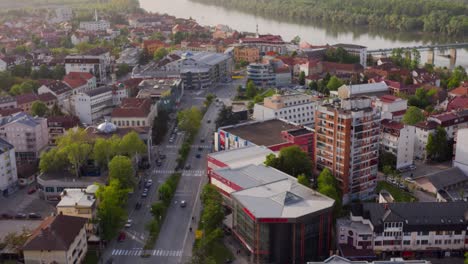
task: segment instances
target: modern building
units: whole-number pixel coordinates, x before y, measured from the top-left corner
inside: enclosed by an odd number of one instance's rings
[[[468,146],[466,142],[468,142],[468,129],[459,129],[457,133],[455,149],[455,156],[453,162],[453,167],[457,167],[461,170],[467,175],[468,175]]]
[[[447,203],[433,202],[421,202],[419,203],[388,203],[384,204],[372,203],[355,204],[352,208],[349,217],[342,218],[337,220],[336,229],[337,241],[343,256],[351,259],[372,257],[376,254],[383,258],[389,255],[399,255],[406,258],[433,257],[463,256],[467,245],[466,237],[468,220],[468,208],[465,202],[451,202]]]
[[[291,84],[292,76],[292,71],[289,66],[279,59],[269,57],[265,57],[262,62],[249,64],[247,68],[247,78],[252,81],[258,86],[265,87],[286,86]]]
[[[85,226],[87,219],[79,217],[69,216],[59,215],[46,218],[43,222],[31,235],[22,248],[23,251],[25,264],[50,263],[64,264],[71,263],[82,263],[87,253],[88,248],[86,231]]]
[[[111,59],[110,52],[105,49],[97,48],[80,55],[69,55],[65,57],[65,68],[67,75],[71,72],[83,72],[90,73],[96,77],[96,82],[99,84],[105,84],[107,80],[111,70]]]
[[[18,107],[17,102],[15,98],[11,96],[4,96],[0,97],[0,109],[13,109]]]
[[[461,169],[457,167],[450,168],[440,171],[419,177],[415,178],[415,185],[421,189],[432,194],[436,195],[437,201],[442,202],[467,201],[468,195],[468,174],[465,174]]]
[[[253,119],[259,121],[263,121],[271,119],[282,119],[295,124],[309,126],[313,128],[315,111],[316,108],[319,103],[318,99],[311,95],[296,93],[290,94],[276,94],[270,97],[264,98],[263,103],[258,103],[254,105]]]
[[[99,121],[106,116],[110,116],[114,107],[113,90],[111,87],[106,86],[96,89],[87,91],[73,96],[75,107],[75,115],[79,118],[81,122],[89,125],[94,124]]]
[[[93,225],[93,220],[96,220],[96,215],[97,207],[95,193],[98,188],[98,185],[91,185],[84,189],[66,189],[61,193],[61,197],[60,201],[56,206],[57,214],[86,218],[88,221],[86,225],[86,228],[89,233],[93,233],[96,231],[94,223]]]
[[[405,114],[407,107],[407,100],[402,98],[391,95],[384,95],[379,97],[375,100],[374,105],[381,113],[383,119],[394,120],[392,121],[400,122]]]
[[[265,54],[269,52],[273,52],[279,54],[285,54],[288,52],[287,47],[287,43],[283,41],[282,37],[277,35],[260,35],[257,33],[256,37],[248,37],[240,39],[239,41],[242,46],[253,47],[257,48],[261,52],[259,53]]]
[[[5,196],[6,196],[15,191],[17,187],[18,179],[16,164],[15,151],[14,146],[4,140],[0,138],[0,193]]]
[[[388,152],[392,154],[396,157],[396,169],[404,168],[409,166],[413,164],[414,153],[415,131],[415,127],[413,126],[405,125],[399,122],[391,120],[385,119],[381,121],[380,142],[380,148],[381,152]]]
[[[139,56],[141,51],[141,49],[137,48],[126,48],[121,52],[119,57],[116,61],[117,64],[126,64],[130,66],[131,67],[133,67],[137,65],[139,60]]]
[[[307,264],[431,264],[431,262],[430,261],[422,260],[406,260],[402,258],[391,258],[388,260],[380,260],[382,261],[377,260],[373,261],[357,260],[350,260],[340,256],[334,255],[330,257],[323,261],[315,262],[307,262]]]
[[[367,97],[357,97],[326,104],[318,107],[315,113],[315,162],[316,170],[320,171],[327,167],[330,170],[337,180],[342,191],[343,199],[345,203],[355,199],[368,199],[373,197],[377,180],[380,125],[380,112],[371,106],[371,99]]]
[[[367,65],[367,47],[359,45],[351,44],[345,44],[339,43],[341,44],[337,44],[333,45],[333,47],[338,48],[342,48],[348,52],[350,54],[356,56],[358,56],[360,60],[360,64],[364,67],[368,66]]]
[[[215,151],[219,151],[233,149],[242,148],[248,146],[264,146],[273,151],[279,151],[283,148],[291,146],[297,146],[309,155],[313,160],[314,146],[314,132],[310,130],[281,120],[274,119],[261,122],[251,122],[238,125],[229,126],[218,128],[218,130],[215,134],[215,138],[214,142],[215,146]]]
[[[238,63],[241,62],[246,62],[251,63],[258,62],[260,59],[260,53],[258,48],[254,47],[240,46],[235,46],[233,52],[234,50],[234,61]]]
[[[143,80],[139,83],[137,87],[138,91],[137,98],[147,98],[151,99],[153,103],[157,104],[157,108],[165,110],[169,112],[175,109],[175,108],[180,102],[182,96],[184,92],[184,85],[181,79],[177,78],[156,78],[152,79],[147,79]]]
[[[101,20],[97,21],[84,21],[80,22],[79,28],[86,31],[108,31],[106,30],[110,29],[110,22],[105,20]]]
[[[18,163],[25,162],[34,162],[39,158],[40,152],[46,148],[48,144],[48,136],[47,121],[45,118],[37,117],[33,117],[25,113],[21,112],[6,117],[2,117],[0,121],[0,137],[14,146],[16,154],[16,159]]]
[[[156,104],[153,104],[150,98],[141,99],[143,98],[125,98],[119,107],[113,109],[111,115],[111,122],[120,127],[145,127],[147,126],[152,127],[154,118],[157,114],[157,108]]]
[[[339,98],[341,99],[345,99],[358,96],[373,96],[385,94],[388,94],[388,87],[386,83],[382,81],[383,82],[361,84],[347,85],[346,84],[339,87],[337,93]]]
[[[49,145],[53,146],[57,143],[56,142],[57,137],[63,136],[67,130],[80,125],[80,119],[75,116],[67,115],[63,115],[65,116],[51,116],[47,117],[47,123],[49,139]]]

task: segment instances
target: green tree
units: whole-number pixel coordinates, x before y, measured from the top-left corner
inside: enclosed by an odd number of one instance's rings
[[[396,160],[397,162],[396,156],[390,152],[384,151],[379,155],[379,165],[378,163],[379,170],[383,171],[383,170],[385,166],[389,166],[394,169],[396,165]]]
[[[318,85],[316,81],[313,81],[309,83],[309,89],[313,90],[314,91],[318,91]]]
[[[31,235],[32,231],[25,228],[24,228],[21,233],[13,232],[9,233],[4,237],[2,242],[10,249],[14,252],[18,254],[20,254],[21,251],[23,246]]]
[[[65,147],[63,150],[65,152],[70,163],[73,167],[75,174],[76,177],[79,177],[82,166],[87,160],[92,151],[92,147],[91,145],[87,143],[73,142]]]
[[[412,49],[411,52],[412,61],[411,62],[411,69],[417,69],[419,66],[421,62],[421,57],[420,52],[416,49]]]
[[[168,130],[169,115],[168,114],[166,110],[160,109],[158,112],[157,116],[154,118],[152,130],[152,139],[155,145],[160,144],[163,140]]]
[[[43,102],[39,101],[34,101],[31,107],[31,114],[34,116],[44,117],[48,111],[48,109],[46,105]]]
[[[158,191],[160,199],[167,205],[168,207],[171,201],[174,190],[173,189],[167,182],[166,182],[159,186]]]
[[[4,91],[9,91],[9,90],[15,83],[15,79],[11,74],[9,71],[0,71],[0,89]]]
[[[204,205],[203,213],[202,217],[203,225],[204,228],[206,233],[208,233],[213,230],[220,226],[224,218],[224,213],[223,208],[220,204],[213,202],[208,202],[208,203]]]
[[[117,67],[116,76],[120,78],[121,77],[127,74],[132,71],[132,69],[128,64],[124,63],[120,64],[118,64]]]
[[[305,85],[305,76],[306,78],[305,73],[304,71],[301,71],[299,75],[299,79],[298,80],[300,85]]]
[[[151,212],[154,218],[158,220],[159,221],[161,220],[165,213],[167,208],[165,204],[163,202],[159,201],[159,202],[154,203],[151,208]]]
[[[101,235],[104,239],[109,241],[116,235],[118,231],[121,227],[126,218],[126,213],[125,206],[129,190],[122,189],[119,181],[115,179],[111,179],[109,185],[105,186],[101,185],[98,190],[96,195],[99,201],[97,215],[99,220]]]
[[[201,200],[203,204],[207,204],[211,202],[219,203],[220,205],[222,202],[222,196],[214,186],[210,184],[208,184],[203,187],[201,195]]]
[[[335,76],[332,76],[326,86],[330,91],[334,91],[339,90],[337,89],[343,85],[343,83],[340,79]]]
[[[265,164],[268,166],[273,167],[283,172],[296,177],[301,174],[303,174],[307,176],[311,176],[312,170],[312,164],[311,159],[307,153],[303,151],[297,146],[289,146],[281,149],[279,154],[277,158],[270,155],[266,158]]]
[[[337,182],[335,178],[327,167],[326,169],[325,167],[319,175],[317,181],[317,191],[335,200],[335,204],[336,208],[340,208],[341,202],[341,197]]]
[[[178,119],[178,124],[179,128],[189,133],[190,135],[194,135],[199,128],[201,124],[202,117],[203,117],[201,112],[197,107],[193,106],[192,108],[183,110],[179,112],[177,117]]]
[[[93,150],[93,156],[94,160],[98,163],[98,165],[104,168],[108,168],[107,167],[112,158],[119,153],[121,139],[117,136],[115,135],[110,138],[106,139],[102,138],[98,138],[94,143]]]
[[[119,149],[120,153],[121,153],[128,156],[132,159],[137,159],[138,161],[138,156],[143,154],[146,153],[147,149],[145,143],[140,139],[138,134],[136,132],[132,131],[124,136],[121,140],[119,145]]]
[[[237,115],[235,115],[232,111],[232,107],[230,106],[226,107],[224,104],[219,113],[215,123],[217,128],[225,126],[234,125],[240,122],[240,121]]]
[[[299,45],[299,44],[301,41],[301,40],[300,36],[295,36],[291,41],[292,44]]]
[[[407,110],[403,117],[402,122],[405,124],[410,125],[414,125],[424,120],[425,119],[423,114],[421,110],[418,108],[414,106],[410,106]]]
[[[310,182],[309,178],[305,175],[303,174],[299,174],[297,178],[298,182],[299,183],[305,186],[310,187]]]
[[[64,65],[60,64],[57,64],[52,71],[52,78],[56,80],[61,80],[66,75],[66,71]]]
[[[257,94],[258,92],[257,88],[255,84],[252,80],[250,80],[247,82],[246,89],[246,94],[245,92],[246,97],[250,99],[254,98]]]
[[[167,49],[163,47],[158,48],[154,53],[153,58],[156,61],[158,61],[165,57],[168,53],[169,53]]]
[[[434,160],[439,161],[443,161],[451,159],[452,152],[450,149],[450,145],[447,138],[447,134],[444,128],[437,126],[435,133],[430,133],[428,137],[428,141],[426,146],[426,150],[428,158]]]
[[[118,180],[119,184],[120,184],[121,188],[127,189],[131,189],[135,186],[135,182],[134,169],[131,160],[125,156],[118,155],[113,157],[109,164],[109,175],[110,179],[114,179]]]

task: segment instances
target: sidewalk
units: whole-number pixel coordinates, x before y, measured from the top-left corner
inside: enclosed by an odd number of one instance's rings
[[[230,249],[234,256],[234,261],[231,263],[236,264],[248,264],[249,262],[248,260],[249,258],[246,253],[247,253],[245,250],[233,236],[233,235],[229,236],[225,236],[224,239],[224,243],[228,249]],[[240,248],[240,252],[238,255],[237,253]]]

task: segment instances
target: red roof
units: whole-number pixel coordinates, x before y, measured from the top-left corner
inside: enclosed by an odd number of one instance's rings
[[[403,116],[406,112],[408,110],[404,109],[406,110],[403,110],[392,112],[392,115],[395,116]]]
[[[384,95],[379,98],[380,100],[381,101],[385,103],[391,103],[399,99],[399,97],[391,95]]]
[[[70,72],[70,73],[64,76],[63,78],[63,82],[64,82],[69,86],[74,89],[87,84],[88,81],[94,77],[91,73],[83,72]]]
[[[124,98],[120,107],[113,109],[111,116],[115,118],[136,117],[147,117],[151,111],[151,99],[147,98]]]
[[[20,108],[11,108],[7,109],[0,109],[0,116],[7,116],[17,113],[24,111]]]
[[[28,94],[24,94],[15,96],[16,100],[18,105],[21,105],[33,102],[39,100],[37,94],[33,93],[26,93]]]
[[[43,102],[53,101],[57,100],[57,97],[52,94],[53,93],[47,92],[49,93],[40,94],[38,95],[38,99]]]
[[[450,95],[455,96],[468,96],[468,83],[464,85],[454,89],[450,91],[449,92]]]
[[[65,115],[63,116],[51,116],[47,117],[48,128],[49,127],[62,127],[66,129],[69,129],[77,126],[81,123],[78,117],[70,115]]]
[[[457,97],[450,101],[447,106],[447,111],[463,109],[468,109],[468,96],[465,96],[461,97]]]

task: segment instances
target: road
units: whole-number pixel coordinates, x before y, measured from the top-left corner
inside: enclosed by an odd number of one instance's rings
[[[179,149],[183,142],[184,132],[179,132],[174,143],[169,143],[169,132],[161,145],[157,146],[155,150],[167,155],[161,167],[156,167],[153,160],[146,177],[154,181],[147,198],[140,198],[141,189],[131,195],[128,206],[129,218],[133,220],[133,225],[124,231],[128,234],[124,242],[111,241],[104,252],[102,259],[106,260],[112,258],[114,264],[129,263],[161,263],[168,264],[185,263],[191,256],[194,239],[193,232],[189,232],[190,227],[196,227],[198,219],[192,220],[192,216],[199,217],[201,207],[199,197],[202,186],[208,181],[205,176],[206,162],[206,154],[212,151],[212,140],[215,129],[215,121],[220,109],[214,102],[207,110],[203,118],[199,132],[196,137],[186,164],[190,164],[190,169],[184,170],[171,205],[168,210],[157,241],[154,248],[145,252],[150,254],[150,258],[142,258],[143,246],[148,234],[144,226],[151,221],[152,217],[150,210],[151,204],[157,200],[156,193],[157,188],[175,169]],[[201,106],[205,99],[206,94],[210,92],[215,94],[222,101],[229,104],[236,91],[236,87],[245,80],[237,80],[227,84],[222,84],[211,90],[205,91],[186,91],[181,101],[180,110],[194,106]],[[135,210],[135,205],[140,199],[144,206],[139,210]],[[184,199],[188,205],[184,208],[180,207],[180,203]],[[197,153],[202,154],[200,158],[196,158]],[[171,122],[170,127],[175,125]]]

